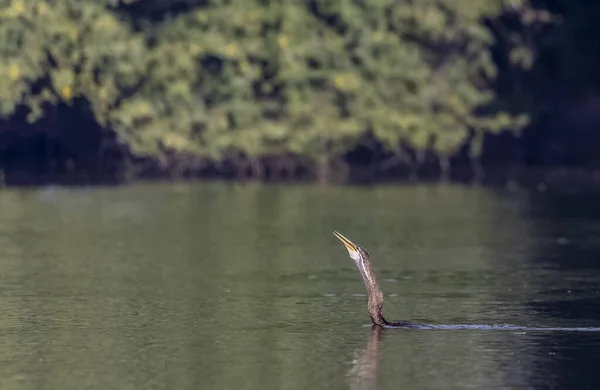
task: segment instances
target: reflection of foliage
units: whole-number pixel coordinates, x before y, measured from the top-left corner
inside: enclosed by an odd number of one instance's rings
[[[139,155],[159,156],[166,151],[199,156],[217,163],[240,154],[250,160],[291,153],[325,165],[355,146],[367,130],[388,150],[400,154],[402,144],[416,150],[430,149],[445,160],[467,142],[476,156],[483,133],[523,126],[526,118],[497,110],[478,110],[494,97],[490,84],[497,72],[489,51],[494,39],[483,21],[508,11],[501,1],[430,0],[408,1],[371,0],[351,2],[316,0],[310,2],[242,0],[211,0],[209,4],[165,17],[160,23],[139,22],[128,7],[144,7],[138,0],[60,0],[50,1],[0,0],[0,79],[0,113],[8,117],[20,103],[29,108],[32,122],[41,117],[45,105],[85,98],[97,123],[115,130],[121,140]],[[529,19],[539,17],[523,0],[510,2],[511,11],[520,6]],[[517,61],[526,61],[521,46],[511,48]],[[161,1],[154,1],[149,7],[160,9]]]

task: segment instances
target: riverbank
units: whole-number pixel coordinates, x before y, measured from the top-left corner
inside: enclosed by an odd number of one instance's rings
[[[362,186],[385,185],[445,184],[480,186],[505,189],[511,191],[522,189],[532,190],[543,192],[547,191],[565,193],[592,192],[600,192],[600,169],[592,169],[561,167],[546,168],[521,166],[520,167],[484,169],[477,175],[473,169],[455,169],[446,178],[433,171],[422,171],[420,175],[411,173],[406,169],[402,172],[396,171],[395,175],[388,172],[367,176],[364,169],[351,169],[351,174],[343,181],[339,175],[337,180],[323,181],[306,174],[298,177],[258,178],[250,176],[236,177],[232,174],[219,176],[216,172],[201,174],[190,172],[184,175],[174,176],[165,172],[147,171],[138,177],[125,179],[112,176],[95,176],[83,174],[70,174],[35,176],[25,172],[7,177],[0,171],[0,188],[59,186],[73,187],[88,186],[115,186],[128,185],[144,182],[178,183],[187,182],[227,182],[241,185],[253,183],[274,184],[305,184]]]

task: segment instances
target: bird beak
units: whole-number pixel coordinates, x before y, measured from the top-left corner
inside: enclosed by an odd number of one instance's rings
[[[350,253],[355,252],[357,252],[357,248],[358,246],[351,241],[345,237],[340,233],[336,231],[332,232],[338,239],[342,241],[342,242],[346,247]]]

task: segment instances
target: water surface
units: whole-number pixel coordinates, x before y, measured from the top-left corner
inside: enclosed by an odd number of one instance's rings
[[[600,327],[600,203],[592,195],[556,195],[452,186],[374,187],[370,188],[204,184],[143,184],[119,188],[12,190],[0,191],[0,385],[2,389],[348,389],[384,389],[597,388],[600,382],[596,373],[600,360],[600,332],[574,332],[568,328]],[[389,320],[409,320],[435,324],[514,325],[568,330],[476,329],[398,330],[373,331],[368,325],[364,286],[345,249],[331,233],[334,228],[369,250],[385,296],[384,313]]]

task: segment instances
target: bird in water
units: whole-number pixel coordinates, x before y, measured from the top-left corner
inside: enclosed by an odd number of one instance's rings
[[[351,241],[335,230],[333,234],[344,244],[361,275],[366,287],[368,298],[368,311],[372,321],[373,325],[383,327],[408,328],[420,328],[421,325],[405,321],[397,322],[390,322],[385,319],[382,314],[383,300],[383,295],[371,267],[370,260],[370,256],[367,250]]]
[[[533,327],[503,324],[496,325],[482,324],[439,324],[435,325],[431,324],[420,324],[403,321],[399,322],[390,322],[385,319],[382,314],[383,300],[383,295],[371,267],[370,260],[370,256],[367,250],[351,241],[335,230],[333,233],[345,246],[358,269],[361,275],[366,287],[368,298],[368,311],[372,321],[374,329],[385,327],[389,327],[411,329],[463,329],[486,330],[496,329],[497,330],[520,331],[587,331],[600,332],[600,327]],[[373,333],[374,337],[379,337],[377,333]]]

